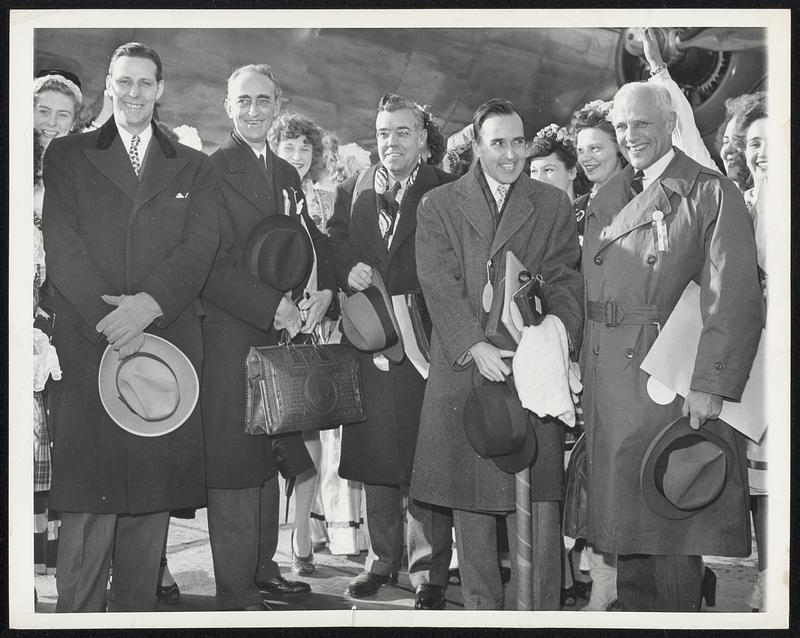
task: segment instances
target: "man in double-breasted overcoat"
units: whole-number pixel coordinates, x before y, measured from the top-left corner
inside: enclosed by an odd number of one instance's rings
[[[373,268],[381,275],[390,296],[419,290],[415,258],[416,206],[425,192],[455,178],[420,161],[420,153],[427,140],[421,108],[411,100],[389,94],[381,102],[375,122],[380,163],[353,177],[338,188],[333,216],[328,224],[338,284],[345,290],[362,290],[370,284]],[[366,400],[367,421],[343,427],[339,474],[344,478],[364,482],[371,551],[364,572],[350,586],[348,592],[355,597],[371,596],[399,570],[403,552],[403,496],[410,479],[425,381],[407,357],[399,363],[389,362],[382,354],[360,354],[360,365]],[[451,522],[449,512],[410,501],[408,521],[409,573],[415,592],[417,608],[442,608],[451,551]]]
[[[113,576],[109,611],[154,611],[159,564],[171,509],[201,506],[205,501],[203,438],[199,405],[179,429],[157,438],[138,437],[119,428],[103,410],[98,391],[98,368],[104,350],[109,343],[124,356],[142,348],[144,330],[172,342],[189,358],[199,374],[204,356],[197,298],[207,276],[219,239],[211,163],[205,155],[182,145],[171,143],[152,122],[153,108],[164,87],[159,53],[140,43],[122,45],[112,57],[106,84],[115,114],[97,131],[52,141],[44,162],[45,193],[43,219],[49,286],[42,303],[55,315],[53,341],[60,357],[64,380],[51,383],[54,473],[49,505],[62,513],[57,570],[58,612],[104,611],[107,580],[113,551]]]
[[[625,85],[615,97],[612,118],[619,146],[632,163],[597,192],[586,219],[582,268],[586,283],[587,315],[581,360],[585,371],[583,400],[587,441],[589,504],[589,540],[601,550],[619,554],[617,589],[622,609],[638,611],[698,611],[700,606],[701,555],[748,556],[750,543],[746,490],[741,494],[741,506],[726,510],[721,500],[688,518],[673,520],[662,517],[649,507],[640,488],[640,474],[645,451],[659,432],[682,413],[690,415],[693,427],[706,427],[727,441],[741,462],[727,472],[741,472],[746,489],[744,437],[717,418],[724,399],[738,401],[748,376],[762,327],[763,301],[758,283],[753,233],[742,196],[732,182],[672,147],[671,136],[676,117],[665,89],[649,84]],[[646,387],[648,377],[639,366],[690,280],[700,285],[703,326],[689,395],[662,406],[650,399]],[[634,183],[634,170],[643,171],[641,188]],[[654,233],[659,225],[664,235]]]
[[[515,601],[515,569],[505,603],[497,555],[497,517],[507,517],[511,549],[515,548],[515,499],[514,476],[499,469],[492,460],[480,458],[467,440],[462,425],[463,407],[471,389],[488,381],[502,381],[510,372],[510,362],[503,361],[504,352],[487,342],[484,330],[487,314],[482,307],[482,293],[488,277],[496,284],[507,249],[512,251],[532,274],[541,274],[547,285],[549,311],[562,321],[573,344],[579,344],[583,316],[581,275],[575,270],[580,256],[576,224],[569,201],[561,190],[522,175],[525,156],[523,121],[509,101],[493,98],[475,112],[473,147],[480,161],[460,180],[429,192],[420,203],[417,230],[417,262],[420,281],[433,322],[430,374],[424,400],[411,487],[411,497],[452,508],[465,606],[475,609],[509,609]],[[558,608],[560,585],[560,532],[559,503],[562,489],[564,432],[558,423],[535,423],[539,449],[531,471],[532,498],[539,524],[541,543],[534,547],[541,583],[541,597],[534,601],[534,609]]]
[[[271,68],[263,63],[237,68],[229,78],[225,108],[234,125],[233,133],[211,157],[217,182],[221,234],[220,247],[202,297],[207,311],[203,329],[207,355],[203,372],[202,399],[206,437],[209,531],[219,606],[224,609],[262,606],[261,593],[276,596],[310,592],[307,582],[284,580],[274,559],[279,529],[278,459],[293,473],[301,473],[313,465],[299,434],[274,436],[245,434],[245,360],[249,347],[276,345],[281,330],[287,330],[291,337],[316,325],[331,303],[333,283],[326,238],[317,230],[303,205],[303,216],[311,234],[317,258],[319,287],[304,322],[297,306],[280,291],[252,276],[243,266],[245,245],[254,227],[268,216],[294,213],[293,196],[303,197],[298,171],[271,151],[266,142],[269,129],[279,109],[281,92]],[[290,211],[285,210],[284,190],[289,197]]]

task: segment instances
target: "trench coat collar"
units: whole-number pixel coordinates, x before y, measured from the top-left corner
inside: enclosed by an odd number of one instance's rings
[[[154,121],[151,122],[155,144],[151,143],[148,148],[140,179],[136,177],[119,135],[115,120],[112,116],[99,130],[95,147],[86,150],[85,154],[90,162],[124,192],[133,202],[133,210],[136,211],[161,191],[187,163],[186,159],[178,157],[176,150],[170,141],[160,130]]]
[[[636,228],[652,223],[654,211],[661,211],[666,219],[672,211],[670,196],[674,192],[684,197],[690,193],[702,167],[678,149],[674,148],[675,155],[658,180],[637,197],[633,197],[631,186],[634,171],[632,167],[628,166],[610,182],[599,190],[592,203],[589,214],[594,215],[600,220],[604,227],[600,235],[595,255],[612,243]]]
[[[480,185],[477,171],[482,170],[478,162],[462,179],[458,180],[456,188],[460,196],[459,206],[466,219],[481,236],[490,243],[490,258],[500,251],[534,212],[535,207],[533,202],[536,192],[536,184],[524,175],[519,177],[509,192],[499,224],[495,230],[491,212]]]
[[[265,214],[276,206],[280,206],[280,213],[283,213],[282,207],[283,201],[274,190],[271,183],[266,179],[254,153],[241,142],[236,140],[233,131],[221,147],[228,166],[228,172],[222,174],[222,178],[260,210]],[[267,162],[271,165],[273,175],[278,168],[275,156],[267,144],[265,151]]]

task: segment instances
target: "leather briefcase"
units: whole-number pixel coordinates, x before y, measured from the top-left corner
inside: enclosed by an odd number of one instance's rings
[[[352,349],[342,344],[307,344],[297,345],[289,343],[275,346],[251,347],[246,358],[247,389],[245,423],[245,433],[271,435],[336,426],[365,420],[364,397],[358,361]]]

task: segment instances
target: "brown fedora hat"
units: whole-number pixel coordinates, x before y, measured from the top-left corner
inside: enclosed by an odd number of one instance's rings
[[[404,356],[403,341],[391,301],[384,283],[377,269],[373,268],[371,285],[362,291],[356,292],[344,301],[341,308],[342,324],[342,331],[348,342],[360,351],[380,353],[395,364],[401,362]]]
[[[313,247],[308,233],[298,220],[298,216],[270,215],[256,225],[251,232],[245,245],[244,258],[244,268],[260,281],[283,292],[299,288],[307,282],[313,266]]]
[[[196,406],[199,395],[199,381],[193,364],[180,349],[168,341],[155,335],[145,334],[144,345],[140,351],[123,359],[119,358],[119,352],[108,346],[103,354],[98,371],[98,385],[101,402],[111,419],[122,429],[139,436],[152,437],[164,435],[180,427],[189,417]]]
[[[727,442],[705,427],[693,430],[688,417],[681,417],[664,428],[649,446],[643,458],[640,477],[642,490],[649,506],[658,514],[669,519],[682,519],[691,517],[714,503],[722,494],[736,470],[736,456]]]
[[[509,473],[515,473],[532,464],[536,456],[538,446],[535,433],[529,417],[513,389],[506,383],[488,383],[472,389],[466,400],[463,413],[463,425],[466,438],[481,458],[490,458],[502,470]]]

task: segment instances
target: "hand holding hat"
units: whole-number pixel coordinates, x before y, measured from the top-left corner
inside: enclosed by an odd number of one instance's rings
[[[491,381],[499,382],[504,380],[511,372],[511,368],[502,359],[512,357],[516,354],[512,351],[500,349],[489,343],[484,341],[475,344],[469,348],[469,352],[472,356],[482,376]]]
[[[723,399],[719,395],[698,391],[691,390],[685,398],[682,410],[682,415],[690,417],[689,418],[691,428],[697,430],[708,420],[718,418],[722,408]]]
[[[371,285],[372,285],[372,267],[362,262],[358,262],[351,270],[348,276],[348,285],[352,291],[362,291]]]
[[[163,314],[157,302],[148,293],[139,293],[135,295],[122,295],[118,296],[106,295],[101,296],[104,302],[117,308],[100,320],[96,326],[96,330],[103,333],[111,345],[118,350],[139,336],[155,319]]]

